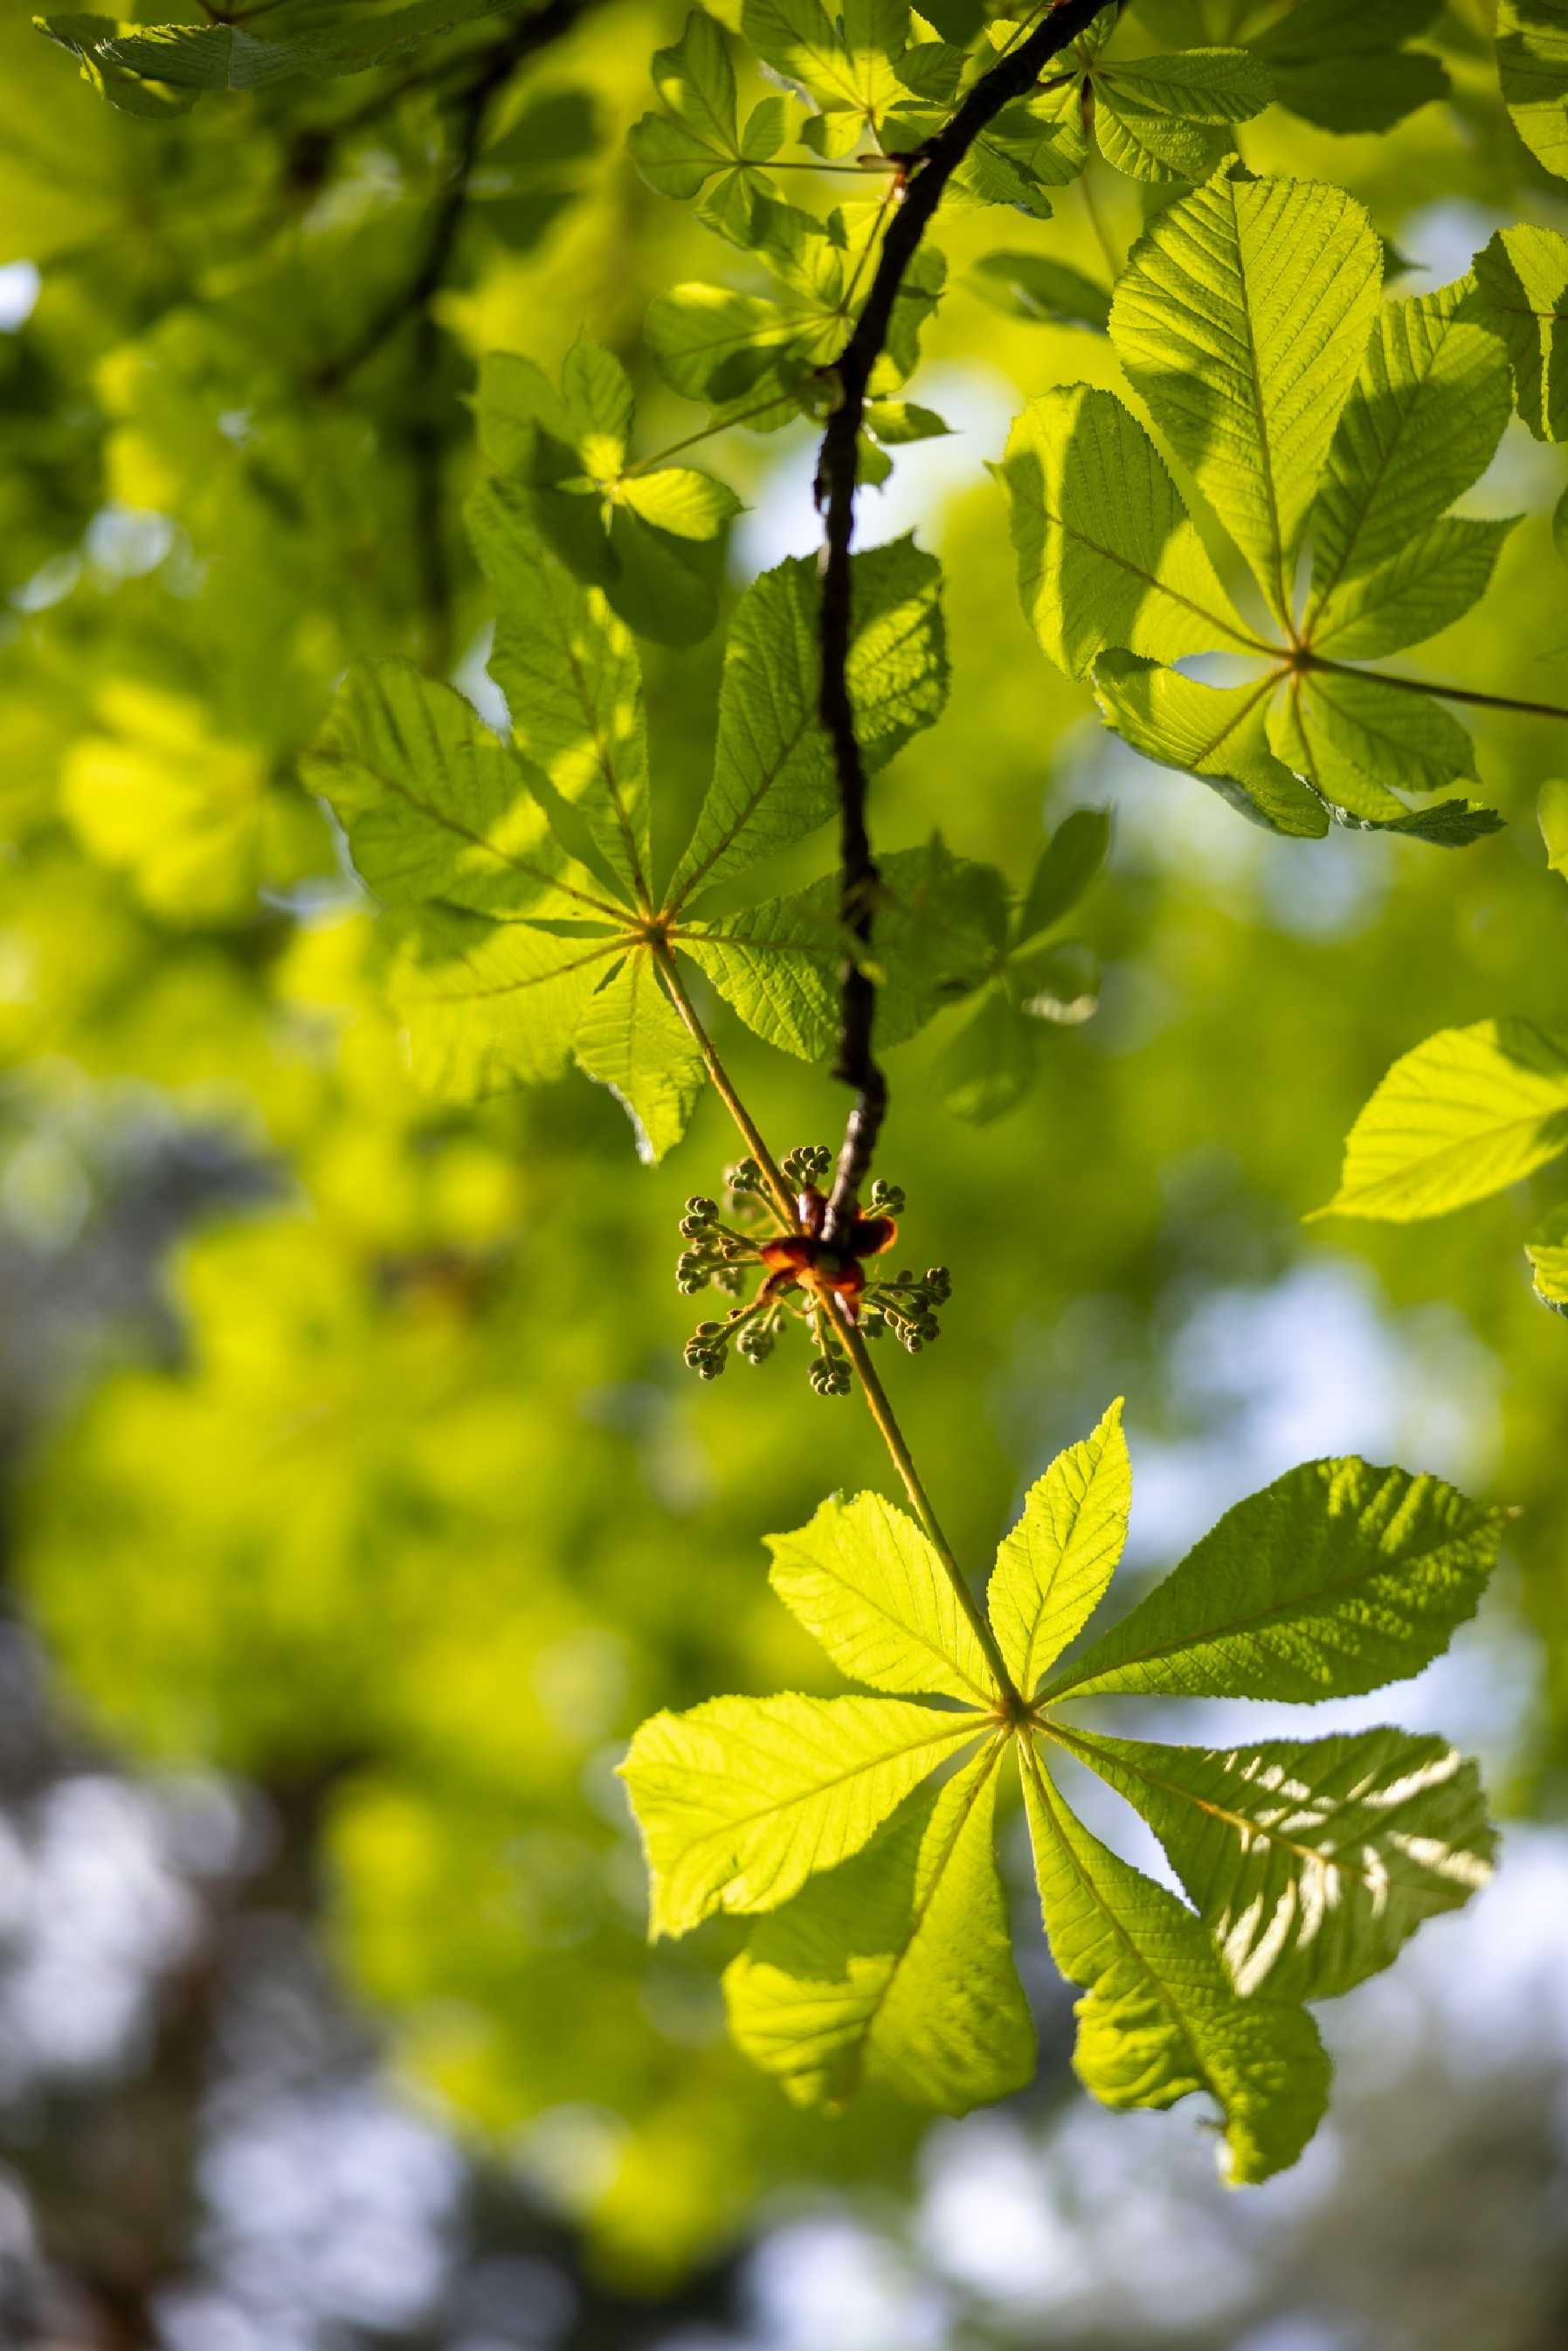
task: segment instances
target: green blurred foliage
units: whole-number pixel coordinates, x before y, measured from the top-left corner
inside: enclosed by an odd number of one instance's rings
[[[37,305],[0,343],[0,674],[8,717],[0,793],[0,1011],[6,1219],[50,1246],[16,1167],[66,1104],[110,1131],[146,1090],[266,1165],[271,1200],[192,1236],[167,1274],[178,1346],[156,1361],[131,1331],[112,1338],[26,1474],[15,1573],[75,1703],[132,1757],[223,1765],[274,1785],[329,1775],[328,1930],[349,1980],[393,2028],[402,2061],[486,2141],[512,2147],[618,2274],[657,2285],[746,2224],[760,2196],[795,2183],[907,2179],[920,2125],[885,2102],[833,2121],[797,2113],[724,2042],[716,1983],[734,1930],[648,1951],[641,1865],[612,1768],[641,1716],[725,1690],[831,1687],[824,1663],[767,1593],[760,1537],[886,1475],[869,1423],[775,1366],[699,1391],[679,1364],[690,1312],[670,1281],[683,1197],[716,1188],[734,1139],[712,1093],[661,1169],[638,1165],[618,1103],[580,1081],[455,1110],[414,1092],[381,991],[382,945],[298,761],[350,659],[402,654],[474,684],[489,606],[458,521],[479,465],[470,408],[487,352],[517,351],[552,375],[583,327],[625,362],[651,450],[703,425],[648,363],[646,305],[722,255],[690,213],[643,186],[623,148],[684,7],[625,0],[586,11],[502,87],[429,311],[402,307],[451,186],[447,78],[497,37],[479,21],[353,78],[292,81],[143,119],[106,107],[16,11],[0,26],[0,260],[39,266]],[[892,1373],[910,1440],[961,1559],[988,1560],[1025,1483],[1121,1389],[1150,1436],[1223,1437],[1174,1370],[1170,1342],[1198,1303],[1326,1259],[1355,1268],[1393,1330],[1470,1347],[1496,1383],[1497,1423],[1474,1440],[1488,1491],[1520,1507],[1506,1594],[1541,1645],[1540,1701],[1522,1702],[1513,1802],[1560,1806],[1568,1767],[1568,1333],[1534,1299],[1519,1242],[1553,1201],[1550,1176],[1458,1218],[1408,1228],[1299,1225],[1333,1187],[1343,1133],[1388,1064],[1430,1031],[1501,1013],[1564,1024],[1567,904],[1533,823],[1537,788],[1564,765],[1552,722],[1474,713],[1484,789],[1510,823],[1458,859],[1352,834],[1299,845],[1252,833],[1189,779],[1137,762],[1098,726],[1089,689],[1050,670],[1017,607],[995,440],[966,434],[966,481],[924,533],[945,557],[952,701],[878,784],[878,841],[995,861],[1019,893],[1067,810],[1113,797],[1121,818],[1105,873],[1074,917],[1104,975],[1094,1021],[1028,1028],[1034,1086],[979,1134],[946,1113],[956,1012],[895,1054],[883,1165],[909,1189],[908,1245],[956,1273],[941,1349]],[[1244,127],[1249,163],[1348,186],[1394,247],[1463,243],[1454,272],[1506,221],[1568,227],[1568,202],[1511,131],[1473,11],[1455,2],[1427,32],[1454,90],[1377,134],[1338,134],[1277,106]],[[998,413],[1059,381],[1120,381],[1107,341],[965,280],[1002,242],[1101,285],[1164,191],[1094,165],[1045,223],[959,208],[941,226],[950,287],[924,330],[922,376]],[[1528,699],[1561,694],[1567,643],[1550,526],[1563,461],[1512,423],[1479,508],[1526,512],[1485,601],[1421,654],[1436,674]],[[719,637],[684,652],[644,646],[662,836],[680,840],[710,772]],[[840,1091],[715,1013],[720,1041],[776,1148],[836,1130]],[[808,549],[803,426],[780,440],[738,429],[704,449],[704,465]],[[1117,34],[1129,54],[1197,36],[1175,1]],[[821,869],[791,852],[779,887]]]

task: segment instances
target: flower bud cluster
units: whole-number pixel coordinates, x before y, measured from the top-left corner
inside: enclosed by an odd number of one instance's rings
[[[831,1180],[835,1159],[825,1144],[802,1144],[785,1155],[779,1169],[798,1206],[794,1218],[780,1216],[759,1164],[749,1157],[727,1170],[724,1206],[702,1195],[688,1198],[679,1225],[683,1247],[676,1267],[677,1287],[687,1296],[711,1287],[739,1300],[754,1267],[765,1276],[750,1302],[734,1305],[723,1320],[701,1322],[685,1348],[685,1364],[706,1380],[724,1371],[731,1351],[754,1366],[768,1359],[789,1321],[803,1325],[812,1351],[808,1374],[815,1394],[842,1395],[852,1384],[852,1364],[837,1334],[836,1316],[851,1314],[867,1337],[893,1336],[913,1354],[940,1335],[936,1311],[950,1296],[950,1277],[942,1266],[868,1280],[869,1267],[892,1238],[905,1204],[903,1188],[879,1178],[871,1185],[865,1214],[852,1218],[851,1243],[829,1248],[822,1238],[823,1188]]]
[[[949,1301],[952,1281],[946,1267],[930,1267],[919,1278],[905,1268],[889,1280],[869,1284],[862,1301],[861,1322],[865,1336],[873,1339],[890,1333],[911,1353],[916,1353],[941,1335],[936,1309]]]

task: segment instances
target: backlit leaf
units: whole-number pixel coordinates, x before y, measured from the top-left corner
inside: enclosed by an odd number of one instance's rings
[[[1521,1019],[1502,1019],[1439,1031],[1396,1061],[1361,1112],[1349,1135],[1340,1189],[1319,1215],[1342,1214],[1404,1221],[1442,1214],[1508,1187],[1568,1148],[1568,1041]]]

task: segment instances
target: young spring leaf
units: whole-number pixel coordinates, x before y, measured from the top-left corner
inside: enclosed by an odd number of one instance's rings
[[[741,245],[750,242],[755,231],[757,197],[773,193],[774,184],[761,169],[784,143],[788,113],[782,98],[766,98],[740,128],[735,69],[724,33],[702,9],[692,10],[679,42],[655,52],[650,70],[666,113],[645,115],[632,128],[629,149],[643,176],[659,194],[686,201],[708,190],[703,217]]]
[[[1169,1576],[1117,1625],[1046,1686],[1045,1700],[1110,1693],[1272,1698],[1304,1703],[1365,1691],[1416,1673],[1445,1649],[1453,1633],[1473,1612],[1497,1554],[1501,1519],[1438,1480],[1346,1458],[1304,1464],[1232,1508]]]
[[[1271,751],[1268,737],[1268,682],[1230,688],[1213,688],[1176,670],[1155,667],[1130,654],[1105,653],[1094,665],[1094,690],[1104,716],[1134,748],[1154,761],[1201,777],[1239,812],[1270,831],[1308,839],[1326,833],[1329,820],[1317,799]]]
[[[1051,325],[1080,326],[1099,333],[1108,332],[1111,291],[1073,266],[1027,252],[1001,249],[982,256],[962,281],[985,301],[1011,317]]]
[[[1268,69],[1279,103],[1312,124],[1337,132],[1383,132],[1423,105],[1448,95],[1449,78],[1440,60],[1426,51],[1409,49],[1404,45],[1426,30],[1439,13],[1441,0],[1378,0],[1375,7],[1360,0],[1297,0],[1282,16],[1250,40],[1250,51]]]
[[[1559,1314],[1568,1315],[1568,1209],[1558,1208],[1541,1223],[1526,1244],[1526,1256],[1531,1267],[1537,1298]]]
[[[642,1829],[653,1888],[651,1933],[680,1936],[714,1911],[751,1912],[773,1909],[798,1892],[808,1878],[860,1851],[902,1802],[934,1768],[983,1731],[985,1719],[975,1713],[946,1714],[897,1698],[846,1697],[827,1699],[790,1695],[769,1698],[719,1698],[681,1715],[659,1714],[639,1728],[622,1769]]]
[[[644,637],[684,646],[705,636],[716,619],[718,535],[742,508],[729,487],[694,468],[630,462],[635,403],[630,379],[615,356],[580,335],[566,356],[558,387],[531,361],[513,352],[490,352],[482,367],[478,409],[481,444],[509,493],[526,498],[532,524],[559,562],[583,584],[599,588],[618,615]]]
[[[759,578],[740,600],[727,643],[713,782],[670,886],[671,902],[679,907],[695,892],[797,842],[828,820],[838,806],[831,747],[819,720],[821,581],[815,559],[790,559]],[[848,673],[862,758],[870,771],[883,766],[914,733],[935,723],[946,703],[949,678],[937,562],[907,538],[855,556],[852,565],[852,633]]]
[[[942,1693],[983,1708],[993,1702],[996,1686],[979,1643],[931,1541],[907,1516],[873,1493],[863,1493],[850,1502],[825,1500],[807,1527],[792,1534],[770,1537],[772,1588],[847,1677],[894,1694]]]
[[[1031,1698],[1051,1665],[1087,1622],[1108,1585],[1125,1542],[1131,1499],[1131,1471],[1117,1399],[1091,1436],[1060,1456],[1027,1495],[1022,1515],[999,1548],[988,1588],[988,1607],[1005,1659],[1020,1692]]]
[[[1312,515],[1313,575],[1306,624],[1316,645],[1354,623],[1358,611],[1386,602],[1386,594],[1364,587],[1359,602],[1350,597],[1348,584],[1403,565],[1404,593],[1410,594],[1410,578],[1435,568],[1428,535],[1453,499],[1479,478],[1493,456],[1511,411],[1506,367],[1496,341],[1460,316],[1472,289],[1467,280],[1425,296],[1385,303],[1378,315],[1360,371],[1339,421]],[[1395,650],[1393,643],[1354,647],[1356,653]],[[1354,650],[1343,639],[1336,650],[1343,657]]]
[[[648,954],[632,953],[590,998],[572,1041],[576,1061],[588,1076],[612,1089],[632,1117],[642,1157],[655,1165],[684,1134],[706,1077],[700,1053],[671,1005]]]
[[[1361,206],[1336,188],[1287,180],[1254,181],[1226,163],[1204,187],[1158,216],[1137,246],[1115,292],[1110,333],[1130,380],[1247,557],[1277,619],[1288,619],[1295,559],[1341,410],[1358,372],[1378,303],[1382,249]]]
[[[1542,783],[1537,796],[1538,824],[1547,852],[1548,864],[1552,870],[1568,878],[1568,779],[1554,777]]]
[[[1432,696],[1391,686],[1375,674],[1308,669],[1276,709],[1274,741],[1280,755],[1306,773],[1329,799],[1357,810],[1356,783],[1427,792],[1476,775],[1475,747],[1466,729]],[[1293,718],[1284,716],[1292,701],[1297,707]],[[1391,810],[1400,807],[1390,791]]]
[[[1425,1919],[1461,1906],[1489,1881],[1496,1842],[1476,1768],[1441,1739],[1384,1729],[1306,1741],[1275,1740],[1223,1750],[1131,1741],[1056,1726],[1052,1735],[1124,1796],[1154,1828],[1190,1897],[1215,1936],[1228,1976],[1239,1993],[1301,2001],[1337,1996],[1389,1964]]]
[[[1035,2032],[1018,1978],[992,1840],[1000,1746],[994,1741],[944,1785],[916,1793],[863,1854],[812,1882],[787,1909],[763,1922],[724,1978],[730,2029],[741,2050],[801,2105],[840,2106],[865,2079],[943,2113],[959,2114],[1024,2086],[1035,2070]]]
[[[677,947],[699,966],[744,1021],[768,1043],[809,1060],[821,1061],[832,1051],[841,1017],[841,973],[845,949],[838,877],[830,875],[797,893],[707,920],[686,921],[676,933]],[[878,975],[877,1033],[883,1045],[894,1046],[913,1036],[943,1007],[972,991],[992,959],[987,914],[1005,889],[997,869],[953,858],[938,838],[923,849],[895,852],[879,861],[879,892],[872,959]]]
[[[1568,0],[1499,0],[1496,28],[1498,69],[1503,99],[1519,136],[1546,171],[1568,179]]]
[[[1439,1031],[1397,1061],[1367,1102],[1349,1134],[1340,1189],[1317,1215],[1342,1214],[1403,1222],[1446,1213],[1503,1190],[1568,1149],[1568,1040],[1520,1019],[1507,1019]]]
[[[1252,55],[1236,48],[1197,48],[1178,54],[1098,67],[1092,77],[1094,128],[1099,146],[1107,162],[1131,177],[1155,184],[1206,179],[1230,148],[1229,126],[1253,118],[1268,105],[1274,92],[1269,74]]]
[[[1020,1761],[1043,1923],[1053,1958],[1064,1977],[1088,1988],[1079,2005],[1075,2071],[1096,2097],[1113,2108],[1166,2107],[1194,2092],[1212,2095],[1224,2116],[1228,2178],[1236,2184],[1259,2182],[1294,2162],[1317,2126],[1327,2102],[1330,2064],[1306,2011],[1262,1993],[1245,2001],[1236,1998],[1206,1928],[1176,1898],[1116,1856],[1090,1834],[1065,1805],[1030,1749]]]
[[[1143,428],[1113,394],[1080,385],[1056,389],[1030,403],[1013,428],[1003,464],[1024,610],[1048,655],[1071,676],[1084,676],[1102,650],[1115,646],[1166,662],[1228,643],[1251,645],[1162,459]]]
[[[1100,872],[1110,849],[1113,822],[1109,810],[1085,807],[1071,810],[1043,848],[1019,909],[1014,935],[1016,945],[1026,945],[1050,929],[1077,904]]]
[[[507,697],[515,740],[545,774],[556,796],[579,818],[596,858],[634,904],[650,903],[650,801],[646,738],[640,666],[630,633],[598,590],[584,586],[548,555],[538,538],[527,490],[509,482],[482,486],[470,502],[467,519],[476,552],[497,598],[497,618],[489,671]]]
[[[1537,440],[1561,441],[1568,437],[1568,237],[1544,228],[1523,225],[1499,230],[1474,262],[1475,289],[1465,314],[1499,339],[1510,358],[1518,413]]]

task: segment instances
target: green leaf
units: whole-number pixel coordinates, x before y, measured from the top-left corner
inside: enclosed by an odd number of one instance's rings
[[[827,112],[847,110],[872,121],[908,95],[894,68],[909,40],[911,29],[909,0],[844,0],[841,16],[831,18],[820,0],[744,0],[741,26],[748,45],[778,73],[809,91]]]
[[[515,739],[548,778],[555,794],[580,817],[598,858],[637,904],[649,904],[649,778],[640,668],[631,636],[599,590],[583,586],[547,553],[537,534],[527,490],[517,484],[491,482],[476,492],[466,509],[470,534],[499,608],[489,671],[507,697]]]
[[[512,12],[522,0],[410,0],[402,6],[366,11],[357,25],[305,0],[267,11],[267,38],[257,38],[235,25],[142,25],[78,13],[34,17],[36,26],[79,58],[84,77],[114,104],[130,112],[157,116],[193,103],[204,92],[259,89],[300,76],[324,77],[369,69],[396,49],[489,15]]]
[[[988,1708],[998,1695],[985,1655],[932,1542],[914,1520],[876,1494],[865,1493],[846,1503],[835,1498],[823,1502],[808,1526],[794,1533],[766,1538],[774,1558],[769,1579],[776,1593],[847,1677],[894,1694],[941,1693]]]
[[[986,991],[977,1009],[944,1049],[936,1080],[945,1107],[956,1117],[977,1125],[986,1125],[1013,1110],[1028,1092],[1034,1075],[1037,1045],[1033,1027],[1013,1008],[1000,987]]]
[[[1568,238],[1546,229],[1525,225],[1498,231],[1474,262],[1475,289],[1465,314],[1500,339],[1511,362],[1517,411],[1537,440],[1562,441],[1568,437]]]
[[[670,644],[695,643],[716,618],[717,535],[742,507],[728,487],[688,467],[627,467],[635,406],[631,381],[615,356],[580,335],[565,357],[559,388],[529,360],[510,352],[487,353],[482,367],[477,406],[481,444],[511,493],[526,497],[532,523],[558,559],[584,585],[599,587],[616,613],[640,633]]]
[[[1315,183],[1249,178],[1227,162],[1203,188],[1159,215],[1134,250],[1113,300],[1110,332],[1129,380],[1246,555],[1278,620],[1288,621],[1296,557],[1341,410],[1358,373],[1378,302],[1382,249],[1362,207],[1340,190]]]
[[[1314,648],[1333,651],[1334,658],[1376,658],[1424,642],[1462,619],[1489,590],[1502,545],[1521,517],[1486,521],[1448,517],[1430,526],[1374,571],[1342,580],[1324,602],[1311,638]]]
[[[839,878],[831,874],[801,891],[706,922],[682,923],[675,944],[698,965],[737,1013],[765,1041],[808,1060],[821,1061],[832,1051],[841,1017],[841,970],[849,943],[841,926]],[[975,987],[990,953],[985,921],[996,870],[953,859],[938,840],[925,849],[894,852],[879,861],[881,883],[870,961],[878,975],[877,1032],[880,1046],[892,1048],[915,1034],[942,1007]]]
[[[612,958],[625,951],[622,940],[552,935],[521,920],[490,918],[433,906],[423,909],[395,954],[388,981],[390,998],[407,1032],[411,1070],[419,1085],[449,1100],[465,1101],[560,1075],[592,993]]]
[[[1343,1214],[1402,1222],[1443,1214],[1508,1187],[1568,1148],[1568,1041],[1521,1019],[1502,1019],[1439,1031],[1396,1061],[1362,1110],[1349,1135],[1340,1190],[1317,1215]]]
[[[1568,878],[1568,779],[1559,778],[1547,779],[1540,788],[1537,799],[1538,824],[1547,851],[1548,863],[1552,870]]]
[[[1176,55],[1146,57],[1097,70],[1092,78],[1097,143],[1108,162],[1132,177],[1156,183],[1206,179],[1231,145],[1223,127],[1252,118],[1269,103],[1273,91],[1267,71],[1242,49],[1197,48]]]
[[[1548,172],[1568,179],[1568,0],[1499,0],[1496,28],[1498,65],[1503,99],[1521,139]]]
[[[988,1609],[1006,1663],[1021,1694],[1031,1698],[1046,1672],[1087,1621],[1108,1585],[1125,1542],[1131,1499],[1131,1469],[1121,1423],[1122,1400],[1115,1401],[1090,1437],[1061,1454],[1027,1494],[1022,1516],[999,1548],[988,1592]]]
[[[1442,1481],[1346,1458],[1303,1464],[1232,1508],[1166,1579],[1046,1687],[1046,1701],[1118,1691],[1147,1696],[1247,1697],[1307,1703],[1359,1693],[1415,1674],[1443,1651],[1458,1625],[1473,1613],[1499,1549],[1500,1515],[1477,1506]]]
[[[1092,949],[1082,941],[1069,940],[1030,947],[1009,954],[1002,974],[1009,1001],[1025,1016],[1065,1027],[1080,1026],[1098,1009],[1101,977],[1099,961]]]
[[[768,1698],[718,1698],[679,1716],[663,1712],[639,1727],[622,1769],[643,1835],[652,1883],[651,1935],[681,1935],[715,1911],[750,1912],[773,1909],[798,1892],[809,1878],[859,1852],[904,1798],[935,1768],[987,1728],[974,1714],[953,1716],[898,1699],[850,1697],[823,1699],[792,1694]]]
[[[805,837],[836,812],[839,799],[831,749],[816,715],[820,690],[820,570],[814,558],[791,559],[755,581],[737,607],[727,646],[712,786],[670,886],[673,904]],[[873,771],[941,713],[947,694],[948,670],[939,598],[941,568],[907,538],[852,559],[852,634],[848,674],[863,762]]]
[[[783,142],[788,125],[783,99],[766,99],[751,113],[743,134],[737,121],[736,78],[727,43],[713,19],[701,10],[692,11],[679,43],[655,52],[651,73],[667,114],[644,116],[630,131],[629,149],[643,178],[657,193],[676,200],[690,200],[712,183],[706,216],[741,242],[748,242],[756,225],[756,197],[772,192],[773,183],[758,167],[770,160]]]
[[[411,909],[433,901],[488,916],[612,914],[613,907],[591,893],[592,880],[559,846],[535,794],[536,770],[494,737],[456,691],[423,677],[410,664],[361,664],[347,674],[322,732],[300,762],[307,786],[329,800],[347,829],[356,866],[371,889],[389,906]]]
[[[1007,1910],[993,1854],[993,1821],[999,1747],[994,1742],[945,1786],[913,1796],[868,1850],[812,1883],[784,1913],[765,1922],[725,1975],[730,2028],[742,2052],[777,2078],[797,2105],[840,2106],[865,2078],[945,2113],[959,2114],[1024,2086],[1034,2072],[1036,2038],[1015,1969]]]
[[[1342,413],[1312,515],[1313,580],[1305,632],[1313,643],[1327,636],[1343,609],[1343,585],[1396,563],[1489,465],[1508,420],[1511,403],[1506,368],[1495,340],[1460,318],[1472,288],[1465,281],[1427,295],[1385,303],[1378,316],[1361,370]]]
[[[1310,734],[1317,761],[1330,754],[1364,776],[1403,789],[1430,792],[1476,774],[1474,745],[1467,730],[1427,694],[1395,686],[1375,674],[1309,669],[1291,681],[1298,701],[1301,728]]]
[[[1254,643],[1242,628],[1167,470],[1146,434],[1114,394],[1081,385],[1057,388],[1030,403],[1013,427],[1001,469],[1011,499],[1012,528],[1024,611],[1048,655],[1071,675],[1082,677],[1107,646],[1169,661],[1226,643]]]
[[[643,519],[676,537],[696,540],[709,539],[744,509],[738,497],[726,486],[694,469],[668,466],[642,475],[629,475],[618,486],[617,497]]]
[[[1268,680],[1235,688],[1213,688],[1174,670],[1146,665],[1133,656],[1112,653],[1102,655],[1094,669],[1094,693],[1104,720],[1145,758],[1203,778],[1242,814],[1271,831],[1304,838],[1320,837],[1328,831],[1328,819],[1316,799],[1270,749],[1267,732]]]
[[[1004,249],[981,256],[964,279],[969,289],[1007,316],[1051,325],[1084,327],[1097,332],[1108,331],[1112,292],[1073,266],[1028,252]]]
[[[641,1158],[656,1165],[685,1133],[706,1076],[702,1058],[659,983],[651,956],[645,951],[632,952],[590,999],[574,1039],[575,1057],[587,1075],[612,1089],[632,1119]]]
[[[1369,817],[1331,804],[1330,812],[1334,820],[1352,830],[1387,831],[1413,838],[1435,846],[1455,849],[1464,848],[1505,829],[1505,820],[1491,807],[1461,798],[1439,800],[1427,808],[1395,817]]]
[[[1448,95],[1449,78],[1439,59],[1425,52],[1408,52],[1402,44],[1420,34],[1438,13],[1440,0],[1379,0],[1371,7],[1362,0],[1297,0],[1282,18],[1249,42],[1252,52],[1269,70],[1279,103],[1308,121],[1334,132],[1385,131],[1418,107]]]
[[[1090,2092],[1113,2108],[1166,2108],[1188,2094],[1206,2093],[1218,2103],[1224,2123],[1228,2176],[1234,2184],[1255,2183],[1292,2164],[1310,2138],[1325,2107],[1331,2069],[1307,2011],[1263,1994],[1243,2001],[1233,1992],[1206,1929],[1176,1898],[1116,1856],[1074,1818],[1030,1751],[1025,1759],[1024,1789],[1044,1925],[1054,1959],[1064,1976],[1088,1989],[1079,2004],[1075,2069]]]
[[[1559,1314],[1568,1315],[1568,1208],[1558,1208],[1543,1220],[1526,1243],[1526,1255],[1531,1266],[1537,1297]]]
[[[1191,1899],[1217,1938],[1224,1966],[1238,1993],[1301,2001],[1338,1996],[1389,1964],[1425,1919],[1460,1907],[1490,1880],[1496,1842],[1477,1770],[1443,1740],[1384,1729],[1306,1741],[1279,1740],[1226,1750],[1148,1744],[1076,1731],[1053,1734],[1134,1805],[1157,1834]]]
[[[1111,810],[1082,807],[1071,810],[1043,848],[1019,911],[1015,934],[1016,943],[1022,945],[1048,931],[1078,904],[1098,874],[1108,853],[1113,831]]]

